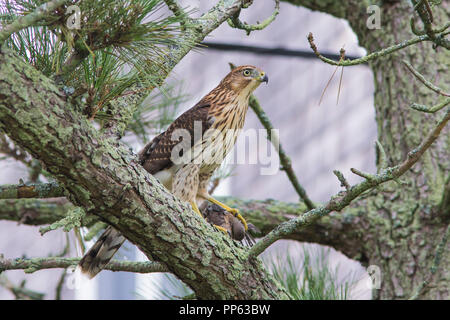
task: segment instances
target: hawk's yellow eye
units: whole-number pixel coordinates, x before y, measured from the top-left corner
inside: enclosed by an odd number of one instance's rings
[[[243,75],[247,77],[250,76],[250,72],[251,74],[250,70],[247,69],[243,71]]]

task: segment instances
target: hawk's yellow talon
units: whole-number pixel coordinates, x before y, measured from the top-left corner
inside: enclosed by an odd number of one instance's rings
[[[217,225],[212,225],[215,227],[219,230],[223,232],[227,235],[229,235],[227,230],[226,229],[222,227]]]
[[[248,230],[248,226],[246,220],[239,214],[239,210],[235,208],[232,208],[224,204],[217,200],[212,197],[208,197],[207,200],[221,207],[225,210],[231,213],[243,223],[246,232]]]
[[[234,215],[235,217],[241,221],[244,226],[246,232],[247,230],[248,232],[248,226],[246,221],[242,216],[242,215],[237,212]]]

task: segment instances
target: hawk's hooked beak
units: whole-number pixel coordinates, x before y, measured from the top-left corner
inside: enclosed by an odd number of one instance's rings
[[[261,82],[265,82],[267,85],[268,81],[268,77],[266,73],[262,72],[260,74],[259,81]]]

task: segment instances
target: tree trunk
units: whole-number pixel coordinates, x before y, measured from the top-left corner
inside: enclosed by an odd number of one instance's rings
[[[401,185],[393,183],[375,197],[368,200],[367,231],[363,235],[364,251],[368,265],[377,265],[381,268],[383,277],[380,290],[375,292],[375,297],[381,299],[408,298],[430,273],[436,250],[444,234],[449,221],[448,208],[441,204],[445,190],[445,180],[449,173],[449,129],[442,136],[424,155],[421,161],[409,172],[405,174]],[[415,148],[434,123],[438,116],[433,114],[426,115],[408,107],[414,102],[430,106],[435,105],[439,99],[437,95],[415,79],[403,65],[402,60],[406,60],[428,79],[442,88],[449,83],[448,66],[450,56],[448,51],[442,48],[434,50],[431,43],[427,42],[406,48],[393,55],[375,61],[369,65],[374,72],[376,121],[378,126],[378,139],[385,149],[390,164],[397,163],[406,157],[407,152]],[[399,3],[393,6],[385,6],[382,11],[383,29],[373,34],[364,30],[357,31],[361,44],[370,51],[413,37],[409,25],[409,20],[412,14],[408,3]],[[418,297],[432,299],[449,298],[450,270],[446,266],[450,266],[450,256],[444,254],[439,269],[428,289]],[[438,19],[434,18],[440,22],[448,19]]]
[[[362,232],[354,232],[362,245],[358,254],[350,257],[360,260],[365,266],[374,265],[381,269],[381,288],[374,291],[374,299],[408,299],[430,274],[436,250],[443,237],[449,221],[449,151],[450,141],[448,128],[445,128],[441,136],[410,171],[405,174],[399,183],[391,182],[385,185],[373,196],[353,203],[351,207],[365,212],[353,221],[353,227]],[[433,49],[431,42],[423,42],[371,61],[368,66],[373,70],[375,85],[375,105],[378,130],[378,140],[384,148],[388,157],[388,165],[394,165],[406,158],[408,152],[415,149],[439,118],[440,114],[426,114],[409,108],[413,102],[431,107],[443,98],[428,89],[411,74],[401,61],[406,60],[429,80],[444,90],[448,89],[449,78],[448,71],[450,56],[449,51],[443,48]],[[415,37],[410,28],[410,18],[414,15],[411,5],[405,1],[384,1],[380,8],[381,29],[369,30],[366,25],[367,17],[366,4],[353,1],[335,3],[331,2],[325,6],[320,6],[317,1],[294,1],[289,2],[329,13],[348,20],[359,40],[359,44],[370,53]],[[449,299],[450,269],[449,243],[447,244],[440,265],[430,284],[418,297],[424,299]],[[434,8],[434,27],[439,27],[448,21],[448,5],[443,2],[440,7]],[[336,248],[346,253],[354,253],[354,248],[342,248]]]

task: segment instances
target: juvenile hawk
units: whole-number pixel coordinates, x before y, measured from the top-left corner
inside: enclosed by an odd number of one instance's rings
[[[227,211],[233,213],[242,223],[246,232],[248,227],[244,218],[239,214],[237,209],[231,208],[210,196],[207,189],[212,174],[221,164],[225,157],[233,147],[238,136],[244,124],[250,95],[263,82],[268,82],[268,76],[257,67],[246,65],[234,69],[209,93],[193,107],[181,115],[169,126],[167,130],[156,137],[139,152],[139,161],[147,171],[153,175],[180,200],[190,203],[194,211],[203,216],[197,206],[205,200],[218,205]],[[118,231],[109,226],[96,243],[85,255],[79,263],[82,271],[92,278],[106,265],[125,240]],[[227,232],[227,228],[216,225],[218,229]]]

